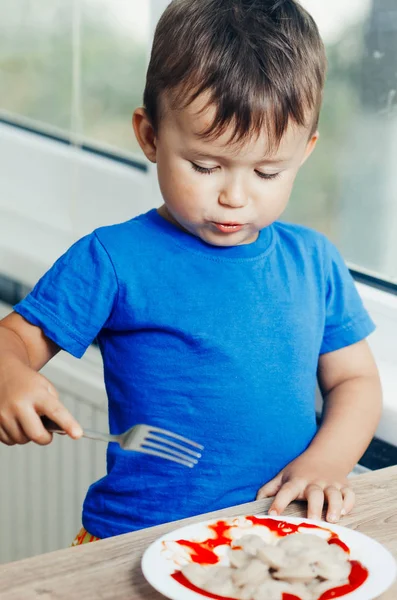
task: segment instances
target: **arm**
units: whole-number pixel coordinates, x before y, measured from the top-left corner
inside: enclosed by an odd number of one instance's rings
[[[81,428],[66,409],[60,402],[54,386],[43,376],[37,372],[54,356],[58,353],[59,349],[53,342],[44,335],[40,328],[32,325],[19,315],[13,312],[0,322],[0,441],[10,445],[17,443],[22,444],[32,440],[40,444],[48,444],[53,437],[42,425],[40,416],[45,415],[53,420],[72,437],[79,438],[82,433]]]
[[[354,495],[349,486],[346,477],[366,450],[376,430],[380,417],[382,405],[380,380],[372,354],[366,341],[362,341],[345,348],[320,356],[318,368],[318,380],[324,399],[324,417],[321,427],[307,450],[289,465],[273,480],[261,488],[258,494],[258,498],[277,495],[269,512],[281,513],[292,500],[308,500],[308,515],[312,518],[321,518],[324,500],[328,503],[327,520],[336,522],[342,514],[347,514],[354,506]]]
[[[319,453],[324,456],[337,457],[338,466],[347,474],[352,470],[367,448],[376,430],[380,419],[382,406],[382,397],[381,386],[378,371],[367,341],[363,341],[338,351],[322,355],[319,360],[318,377],[319,383],[324,399],[324,418],[320,429],[310,448],[310,454]]]

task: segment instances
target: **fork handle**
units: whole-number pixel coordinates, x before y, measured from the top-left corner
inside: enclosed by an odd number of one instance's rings
[[[84,429],[83,433],[83,437],[85,437],[91,439],[98,440],[106,442],[115,442],[119,443],[119,437],[116,435],[109,434],[88,429]]]
[[[100,440],[106,442],[119,442],[118,436],[95,431],[88,429],[83,429],[83,437],[96,440]],[[44,426],[48,431],[62,435],[65,435],[65,431],[60,428],[58,424],[47,417],[43,416],[42,415],[41,419]]]

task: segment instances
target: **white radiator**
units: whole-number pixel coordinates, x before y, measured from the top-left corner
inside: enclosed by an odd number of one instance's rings
[[[81,509],[83,500],[90,484],[104,475],[106,444],[86,439],[75,441],[55,434],[52,444],[42,447],[32,443],[22,446],[8,447],[0,443],[0,562],[8,562],[70,546],[81,525]],[[62,352],[43,369],[43,374],[49,378],[57,388],[62,401],[83,426],[108,432],[106,395],[104,389],[99,351],[91,347],[80,362]],[[0,304],[0,318],[11,309]]]

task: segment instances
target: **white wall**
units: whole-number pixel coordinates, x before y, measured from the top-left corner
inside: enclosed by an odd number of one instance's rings
[[[160,200],[153,170],[149,174],[106,158],[0,123],[0,272],[31,285],[72,242],[99,226],[127,220],[159,204]]]

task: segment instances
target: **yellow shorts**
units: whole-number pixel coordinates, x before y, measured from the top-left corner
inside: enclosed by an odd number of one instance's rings
[[[76,536],[71,546],[75,546],[88,543],[93,542],[100,540],[101,539],[92,535],[83,528],[82,528]]]

